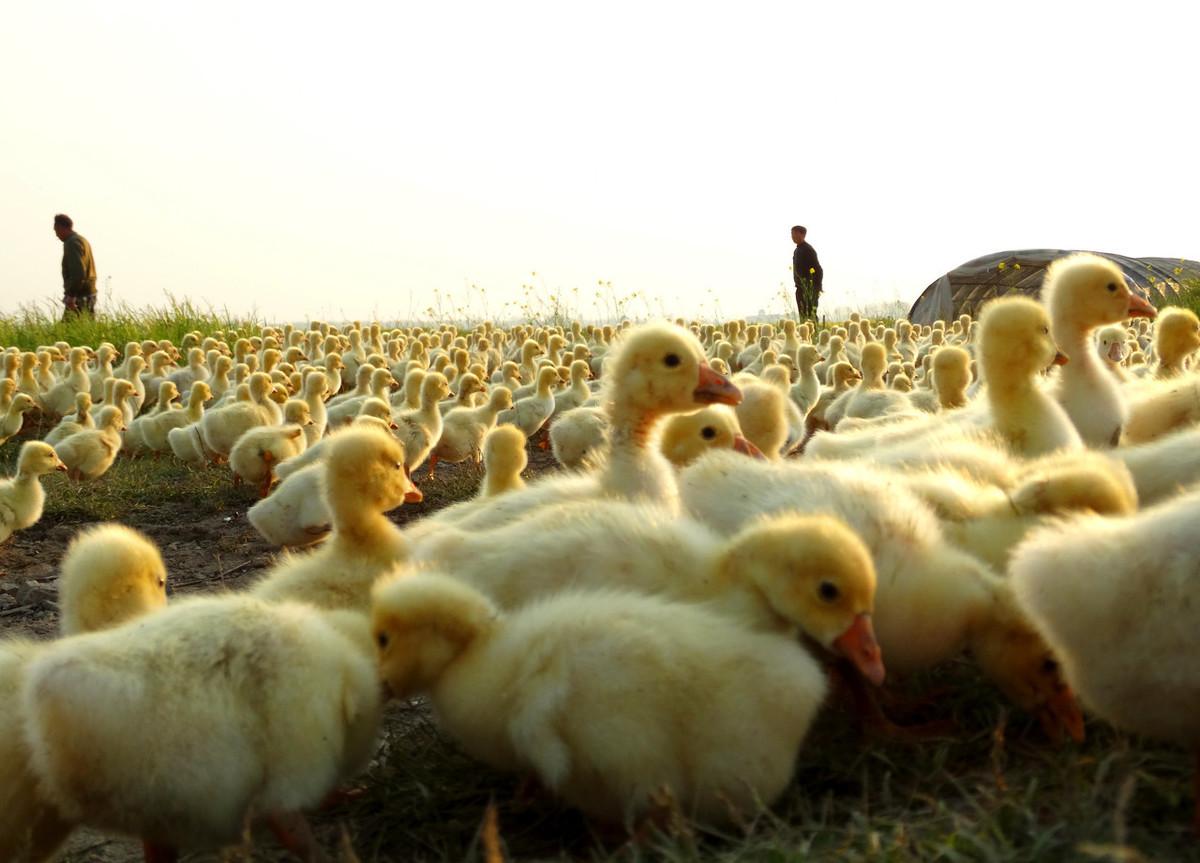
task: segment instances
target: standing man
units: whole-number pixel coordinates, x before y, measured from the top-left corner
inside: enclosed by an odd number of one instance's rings
[[[811,318],[816,320],[818,303],[822,289],[823,271],[814,249],[806,240],[806,227],[794,225],[791,229],[791,237],[796,246],[793,257],[793,269],[797,304],[801,320]]]
[[[73,230],[73,221],[68,215],[58,214],[54,218],[54,232],[63,243],[62,273],[63,285],[64,320],[79,313],[94,314],[96,299],[96,270],[91,247],[87,240]]]

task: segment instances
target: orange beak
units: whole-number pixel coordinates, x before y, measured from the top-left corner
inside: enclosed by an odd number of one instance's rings
[[[1085,741],[1084,718],[1072,691],[1065,683],[1035,713],[1046,735],[1056,742],[1060,740],[1064,730],[1077,744]]]
[[[742,393],[733,383],[705,363],[700,363],[697,387],[693,393],[693,399],[695,403],[704,405],[717,403],[733,406],[740,404],[742,400]]]
[[[766,457],[759,448],[743,436],[739,434],[734,437],[733,449],[738,452],[765,461]]]
[[[870,613],[861,613],[855,619],[853,624],[833,642],[834,649],[853,663],[863,676],[879,687],[884,681],[886,672],[882,659],[882,654],[874,633]]]
[[[1130,318],[1144,317],[1154,319],[1157,315],[1157,310],[1144,298],[1138,294],[1131,292],[1130,296],[1130,300],[1127,313]]]
[[[1067,364],[1069,361],[1068,357],[1060,351],[1058,350],[1051,364],[1059,366]]]

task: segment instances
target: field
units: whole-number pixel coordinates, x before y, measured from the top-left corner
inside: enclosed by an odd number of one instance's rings
[[[1200,859],[1190,830],[1190,760],[1178,751],[1131,739],[1093,721],[1085,745],[1052,745],[1030,718],[1010,712],[965,661],[899,687],[893,713],[907,723],[951,719],[955,727],[942,737],[913,741],[865,738],[848,712],[833,705],[801,751],[795,785],[782,802],[725,834],[698,832],[681,824],[633,850],[611,836],[594,834],[581,818],[519,788],[516,778],[493,774],[463,757],[439,734],[427,709],[419,702],[392,705],[378,758],[360,782],[362,795],[315,818],[328,848],[347,841],[361,861],[478,859],[484,855],[478,829],[489,801],[497,805],[503,849],[513,859],[921,860],[1050,861],[1069,859],[1158,860]],[[0,610],[6,633],[52,637],[56,624],[53,584],[57,561],[76,529],[100,519],[116,519],[142,530],[160,544],[171,575],[171,594],[239,589],[271,563],[273,552],[244,521],[252,493],[234,489],[226,470],[193,470],[170,460],[121,460],[101,482],[73,490],[62,476],[47,478],[48,510],[40,524],[15,536],[0,553]],[[426,502],[392,513],[398,524],[472,494],[477,478],[472,467],[443,466],[434,480],[421,480]],[[87,833],[77,836],[64,859],[74,862],[140,860],[138,844]],[[263,836],[245,860],[284,859]],[[19,442],[0,447],[0,468],[11,472]],[[556,469],[540,451],[532,459],[530,476]]]
[[[737,827],[720,834],[695,828],[679,818],[637,845],[593,827],[514,777],[494,773],[464,757],[438,730],[428,709],[420,700],[391,705],[378,755],[351,798],[313,816],[322,844],[348,861],[493,859],[496,845],[481,828],[490,803],[498,815],[499,849],[507,859],[926,861],[1200,860],[1200,846],[1189,828],[1192,810],[1191,758],[1181,751],[1130,737],[1092,720],[1085,745],[1053,744],[1030,717],[1009,708],[965,658],[933,673],[890,687],[888,713],[907,726],[938,722],[940,735],[895,739],[864,732],[849,709],[832,700],[802,749],[793,787],[771,810],[741,814]],[[189,469],[173,459],[121,459],[101,481],[74,488],[59,474],[45,479],[49,499],[43,520],[0,547],[0,618],[2,633],[52,637],[57,626],[53,581],[62,551],[79,528],[101,520],[117,520],[146,532],[163,550],[172,595],[240,589],[271,564],[276,551],[260,539],[244,519],[254,493],[233,486],[227,469]],[[442,465],[435,480],[418,476],[425,503],[398,508],[391,516],[399,525],[473,494],[479,477],[473,467]],[[63,859],[73,863],[141,860],[141,844],[85,831],[75,837]],[[154,333],[175,338],[187,329],[252,325],[198,314]],[[264,833],[231,859],[289,860]],[[0,448],[0,472],[12,473],[20,442],[39,431],[36,426]],[[549,454],[534,450],[526,479],[557,470]],[[29,339],[41,344],[63,336],[49,321]],[[21,322],[0,320],[0,342],[17,330]],[[191,855],[186,860],[217,860],[216,855]]]

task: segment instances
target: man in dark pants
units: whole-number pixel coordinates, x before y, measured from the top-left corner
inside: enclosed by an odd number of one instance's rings
[[[791,237],[796,246],[793,257],[793,268],[797,305],[801,319],[816,319],[818,302],[822,288],[823,272],[815,251],[811,245],[806,242],[806,227],[794,225],[791,229]]]
[[[86,239],[74,231],[72,219],[62,213],[54,216],[54,232],[63,243],[62,273],[63,285],[64,320],[79,313],[94,314],[96,299],[96,270],[91,247]]]

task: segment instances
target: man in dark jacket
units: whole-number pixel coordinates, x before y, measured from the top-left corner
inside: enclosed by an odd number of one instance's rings
[[[802,226],[793,226],[791,230],[792,239],[796,246],[793,257],[793,268],[797,305],[801,319],[816,319],[818,302],[822,289],[823,272],[815,251],[811,245],[806,242],[806,228]]]
[[[96,270],[91,247],[86,239],[74,231],[72,219],[62,213],[54,216],[54,233],[64,243],[62,263],[64,319],[81,312],[94,315],[96,300]]]

